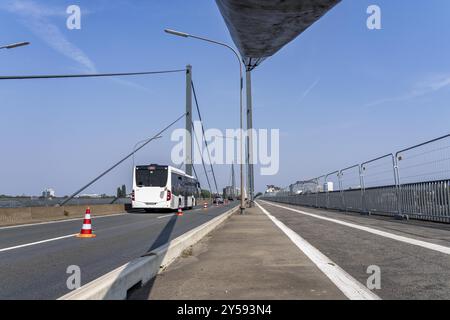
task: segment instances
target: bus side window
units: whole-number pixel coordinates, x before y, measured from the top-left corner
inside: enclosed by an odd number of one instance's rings
[[[183,196],[187,196],[188,194],[188,187],[187,178],[183,176],[184,177],[180,177],[181,179],[182,188],[182,192]]]
[[[178,182],[177,175],[174,173],[172,173],[172,192],[174,195],[178,195]]]

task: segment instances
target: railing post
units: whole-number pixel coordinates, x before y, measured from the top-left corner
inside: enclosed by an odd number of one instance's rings
[[[339,188],[341,197],[341,201],[342,209],[346,211],[345,198],[344,191],[343,193],[342,181],[342,177],[343,173],[342,170],[340,170],[337,175],[338,176]]]
[[[395,155],[396,156],[392,155],[393,159],[394,180],[395,184],[396,191],[397,205],[397,212],[398,210],[397,216],[401,218],[402,212],[402,211],[401,190],[399,172],[398,163],[398,153],[399,155],[398,151]]]
[[[317,178],[315,179],[316,183],[316,195],[315,199],[316,203],[316,209],[318,206],[318,200],[320,188],[319,183],[319,178]]]
[[[327,187],[326,190],[326,194],[325,199],[326,197],[326,203],[325,205],[328,210],[329,208],[329,195],[328,180],[328,173],[325,177],[325,180],[324,185],[328,186]]]
[[[361,193],[361,206],[362,212],[366,212],[365,197],[365,187],[363,169],[363,167],[360,163],[359,168],[360,183]]]

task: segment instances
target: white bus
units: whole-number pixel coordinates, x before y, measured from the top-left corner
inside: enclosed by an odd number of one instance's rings
[[[200,185],[195,177],[188,175],[183,171],[173,167],[165,165],[160,165],[152,164],[150,165],[142,165],[134,167],[133,174],[132,208],[137,209],[144,209],[148,212],[157,209],[169,209],[186,208],[190,209],[195,206],[200,193]]]

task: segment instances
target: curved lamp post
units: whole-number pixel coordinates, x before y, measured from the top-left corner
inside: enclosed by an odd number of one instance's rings
[[[242,215],[245,209],[244,188],[244,169],[243,146],[243,73],[242,71],[243,67],[240,55],[238,53],[235,49],[230,46],[226,44],[221,42],[190,34],[174,30],[168,29],[163,30],[169,34],[186,38],[192,38],[204,41],[225,47],[232,51],[236,57],[239,63],[240,81],[240,144],[240,181],[241,197],[240,212]]]

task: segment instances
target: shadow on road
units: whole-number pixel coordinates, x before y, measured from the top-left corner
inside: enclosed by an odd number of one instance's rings
[[[104,299],[119,299],[121,298],[118,293],[127,290],[126,299],[130,298],[135,291],[143,286],[142,279],[136,280],[136,283],[129,283],[129,280],[125,281],[121,278],[133,278],[128,275],[131,273],[135,273],[136,261],[143,261],[143,259],[139,260],[136,260],[127,265],[116,278],[109,291],[105,294]],[[148,244],[148,250],[139,258],[145,258],[157,255],[152,252],[157,248],[166,245],[170,240],[178,218],[178,215],[173,215],[158,235],[154,241]],[[144,279],[147,297],[150,293],[152,289],[154,280],[161,264],[165,258],[168,247],[167,244],[162,254],[158,253],[156,261],[148,263],[148,271],[146,263],[145,272],[150,275],[153,271],[155,274],[151,276],[151,279]],[[137,214],[149,214],[142,210],[134,210],[129,213]],[[142,299],[146,299],[146,297],[142,297]],[[126,285],[130,286],[124,288]]]
[[[144,284],[140,283],[129,289],[127,295],[127,300],[147,300],[152,290],[157,277],[157,272],[160,270],[157,270],[155,275],[147,282]],[[169,242],[171,235],[176,223],[178,216],[174,215],[169,221],[164,228],[160,233],[156,240],[151,244],[146,254],[143,255],[143,257],[151,255],[152,251],[159,247],[164,245]],[[165,251],[158,261],[162,262],[163,261],[167,251]],[[162,263],[157,263],[159,265]]]
[[[148,249],[140,258],[131,262],[122,270],[120,274],[115,276],[114,282],[110,287],[109,291],[105,294],[103,299],[121,299],[125,298],[131,300],[148,300],[153,289],[156,278],[166,256],[170,241],[174,231],[177,222],[180,217],[174,214],[168,221],[164,227],[159,233],[155,240],[148,244]],[[161,248],[156,255],[155,251],[156,248]],[[132,213],[140,214],[145,213],[141,211]],[[232,207],[232,203],[229,205],[225,207]],[[126,297],[123,296],[126,290]],[[154,257],[157,259],[150,259]]]
[[[150,246],[146,254],[145,255],[152,251],[153,250],[167,243],[170,239],[173,230],[177,221],[178,217],[177,215],[173,215],[155,240]]]
[[[160,209],[151,211],[149,210],[147,211],[143,209],[127,209],[126,212],[130,214],[145,214],[149,215],[154,214],[160,214],[171,213],[176,212],[176,210],[170,209]]]

